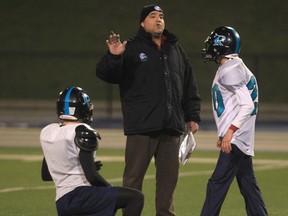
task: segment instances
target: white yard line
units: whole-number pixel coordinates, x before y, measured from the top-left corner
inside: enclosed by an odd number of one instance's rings
[[[256,171],[260,171],[280,169],[288,167],[288,160],[276,160],[266,159],[268,160],[262,159],[254,159],[253,162],[255,166],[254,169]],[[42,160],[43,156],[39,155],[20,155],[4,154],[0,154],[0,160],[10,160],[33,161],[37,161]],[[40,190],[55,189],[54,185],[47,186],[24,187],[4,188],[0,189],[0,193],[5,193],[34,190]],[[201,171],[181,172],[179,174],[179,178],[193,176],[210,175],[214,170],[199,170]],[[120,156],[98,156],[97,159],[107,162],[117,161],[115,162],[124,161],[124,157]],[[215,158],[190,158],[188,162],[191,163],[215,163],[217,159]],[[107,180],[112,183],[122,183],[122,177],[119,178],[112,178]],[[146,175],[145,178],[147,180],[151,180],[155,179],[155,175]]]
[[[27,162],[32,161],[30,162],[37,161],[42,161],[43,157],[43,155],[33,155],[9,154],[0,154],[0,160],[12,160],[25,161]],[[124,161],[124,157],[122,156],[97,156],[97,160],[100,160],[104,162],[111,162],[115,161],[116,162],[120,161]]]
[[[43,155],[33,155],[13,154],[0,154],[0,160],[12,160],[25,161],[27,162],[32,161],[30,162],[37,161],[42,161],[43,157]],[[287,166],[288,164],[288,160],[282,160],[274,159],[276,160],[266,159],[257,159],[253,158],[253,164],[256,165],[282,165]],[[188,163],[203,163],[205,164],[216,163],[217,159],[218,158],[204,158],[196,157],[198,158],[193,158],[193,154],[190,159],[189,157]],[[96,156],[97,160],[101,160],[103,162],[119,162],[123,161],[124,163],[124,156]]]

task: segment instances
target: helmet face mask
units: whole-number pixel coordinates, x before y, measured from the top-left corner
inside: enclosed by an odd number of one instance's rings
[[[57,114],[59,119],[69,121],[80,121],[84,123],[90,124],[93,120],[93,105],[91,102],[89,97],[81,88],[77,87],[70,87],[68,88],[67,88],[63,91],[59,93],[59,96],[56,103],[57,107]]]
[[[222,26],[217,28],[207,37],[207,38],[204,43],[205,47],[202,50],[202,57],[206,62],[209,61],[214,61],[219,62],[219,60],[223,57],[229,57],[238,56],[238,55],[240,51],[240,37],[236,30],[230,27]]]

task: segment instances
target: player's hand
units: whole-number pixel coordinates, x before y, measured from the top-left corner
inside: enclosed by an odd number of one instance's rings
[[[106,41],[106,43],[109,49],[109,52],[114,55],[120,55],[125,51],[126,47],[127,41],[124,41],[123,44],[120,40],[120,36],[119,34],[115,34],[113,31],[112,33]]]
[[[227,133],[226,133],[221,142],[221,147],[222,151],[226,153],[230,153],[230,152],[232,149],[231,142],[233,135],[233,131],[230,129],[228,129]]]
[[[98,171],[100,170],[103,165],[101,161],[96,161],[95,164],[97,172]]]

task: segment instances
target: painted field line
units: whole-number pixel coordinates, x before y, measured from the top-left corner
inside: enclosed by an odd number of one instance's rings
[[[0,194],[3,193],[17,192],[21,191],[38,190],[42,190],[53,189],[55,188],[54,185],[50,185],[49,186],[45,186],[25,187],[20,187],[8,188],[0,189]],[[261,165],[254,167],[254,170],[257,171],[273,170],[278,169],[286,168],[288,165],[287,160],[285,164],[274,164],[276,163],[271,164],[267,164]],[[207,175],[211,175],[213,171],[214,170],[199,170],[201,171],[181,172],[179,174],[179,178],[186,177],[196,176]],[[118,178],[115,178],[107,179],[107,181],[113,184],[113,183],[117,183],[121,184],[122,180],[122,177]],[[153,180],[155,179],[155,175],[146,175],[145,178],[145,180]],[[270,161],[271,163],[271,160],[267,160]]]
[[[32,161],[30,162],[38,161],[42,161],[43,157],[43,155],[30,155],[12,154],[0,154],[0,160],[8,160],[25,161],[27,162]],[[103,162],[119,162],[124,161],[124,157],[122,156],[97,156],[97,160],[101,160]]]
[[[16,160],[29,162],[29,161],[33,162],[34,161],[42,161],[43,157],[43,155],[36,155],[6,154],[0,154],[0,160]],[[288,164],[288,160],[268,159],[253,159],[253,164],[256,165],[283,165],[287,166]],[[193,155],[190,159],[189,157],[188,163],[212,164],[216,164],[217,160],[217,158],[207,158],[201,157],[193,158]],[[124,156],[97,156],[96,158],[97,160],[101,160],[103,162],[124,162]],[[154,160],[151,161],[154,162]]]
[[[22,191],[37,190],[41,190],[54,189],[55,187],[54,185],[50,185],[48,186],[44,186],[26,187],[20,187],[8,188],[0,189],[0,194],[2,193],[17,192]],[[212,170],[205,170],[203,171],[196,171],[179,173],[179,177],[194,176],[204,175],[211,174],[212,172]],[[118,178],[115,178],[107,179],[107,181],[113,184],[117,183],[121,184],[122,182],[122,177]],[[145,180],[153,180],[155,179],[155,175],[146,175],[145,178]]]

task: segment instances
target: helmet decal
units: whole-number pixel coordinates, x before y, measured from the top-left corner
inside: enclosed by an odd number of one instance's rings
[[[88,104],[89,104],[90,100],[89,96],[87,94],[83,93],[82,95],[83,99],[84,100],[83,105]]]
[[[216,46],[224,46],[223,43],[225,42],[226,38],[224,35],[218,35],[216,32],[215,37],[213,45]]]
[[[70,97],[71,93],[74,88],[75,87],[71,87],[67,92],[66,96],[65,97],[64,112],[65,115],[70,115],[70,111],[69,106]],[[73,110],[70,110],[74,113],[71,115],[74,115],[75,110],[74,108],[74,112]]]

